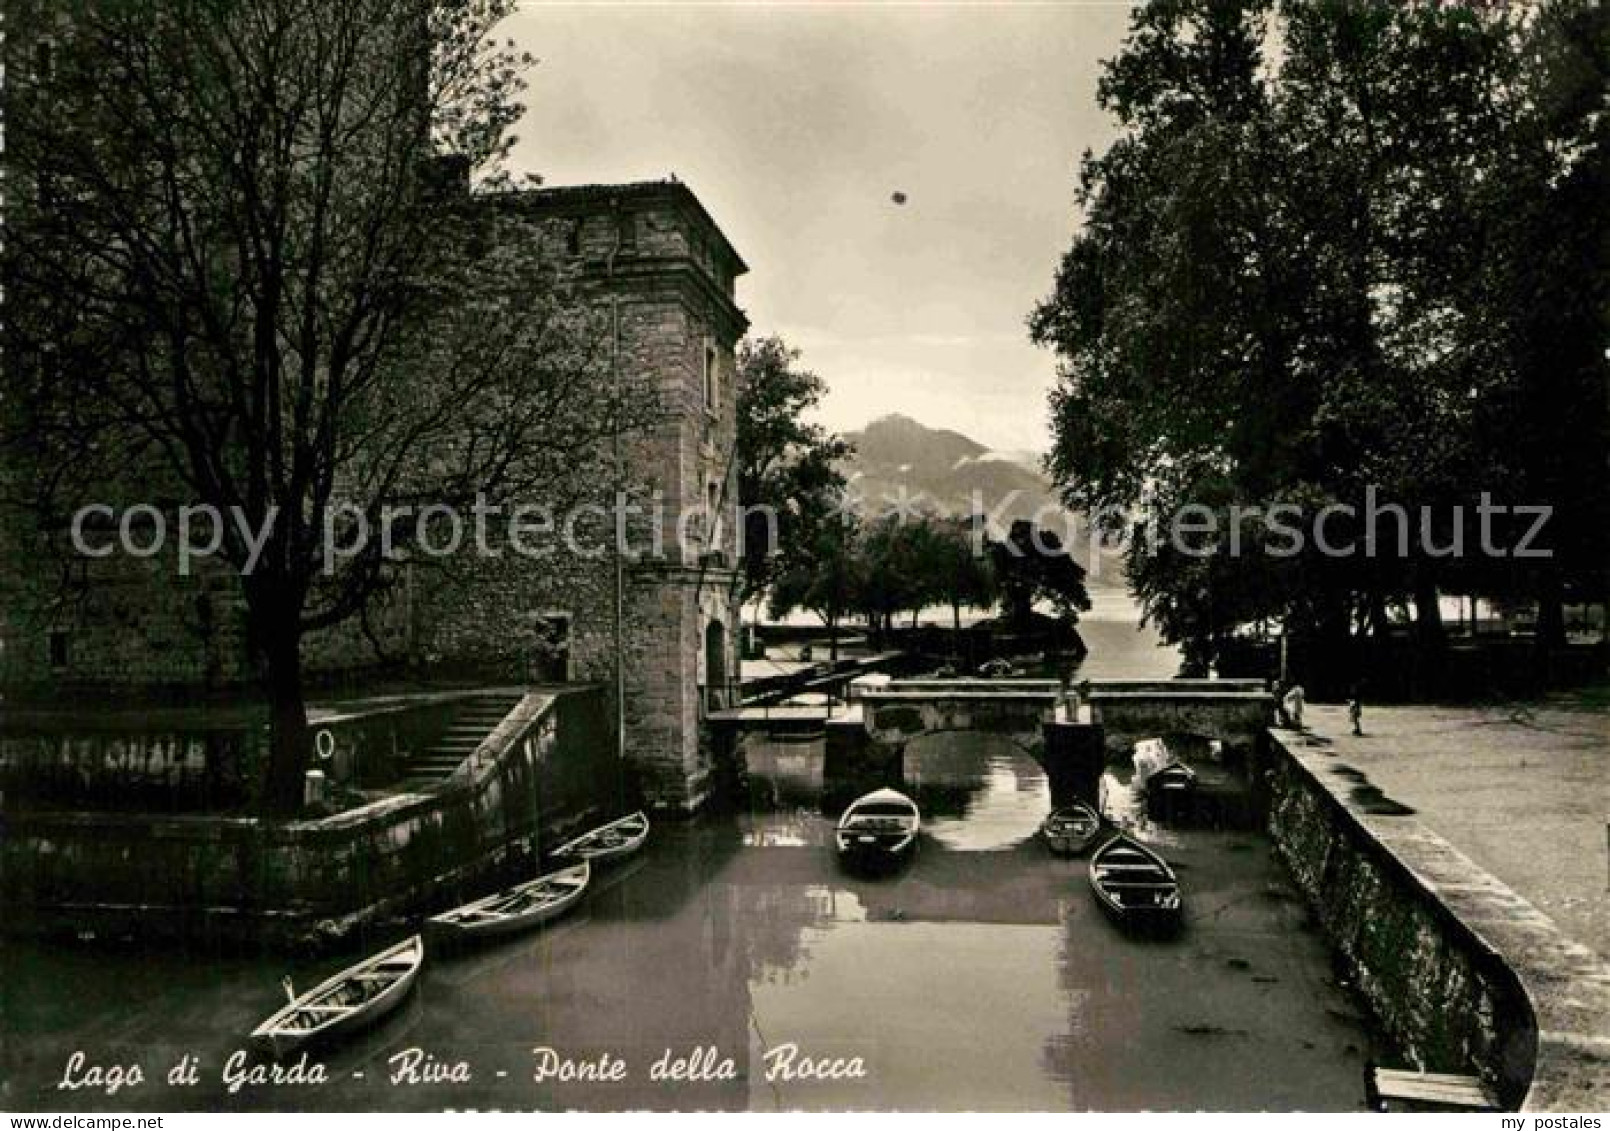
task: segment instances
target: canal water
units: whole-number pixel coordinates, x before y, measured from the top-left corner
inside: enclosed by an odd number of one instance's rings
[[[830,850],[831,817],[820,808],[821,740],[748,741],[749,795],[736,813],[658,827],[641,857],[601,875],[583,905],[551,929],[459,955],[432,957],[411,1000],[391,1021],[322,1058],[323,1084],[254,1083],[224,1069],[245,1034],[280,1003],[282,974],[306,987],[348,962],[121,950],[102,944],[0,942],[0,1107],[12,1110],[239,1108],[385,1110],[494,1109],[1360,1109],[1369,1038],[1355,1001],[1335,982],[1329,953],[1263,837],[1247,829],[1165,829],[1139,817],[1119,776],[1106,781],[1107,807],[1174,862],[1186,893],[1186,927],[1171,940],[1131,938],[1103,916],[1090,895],[1084,861],[1053,859],[1033,835],[1048,806],[1048,785],[1037,762],[997,735],[951,734],[921,738],[908,748],[904,778],[926,813],[916,858],[895,874],[874,879],[843,872]],[[118,1090],[58,1088],[75,1051],[88,1066],[138,1065],[145,1082]],[[392,1083],[407,1060],[469,1079]],[[196,1057],[195,1084],[168,1086],[164,1077],[184,1055]],[[543,1066],[595,1079],[534,1079]]]

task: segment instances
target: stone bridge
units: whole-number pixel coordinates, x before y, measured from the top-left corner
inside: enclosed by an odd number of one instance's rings
[[[1176,735],[1193,735],[1221,742],[1226,756],[1244,759],[1252,754],[1272,721],[1275,699],[1258,680],[1180,680],[1160,681],[1103,681],[1090,684],[1088,699],[1098,725],[1103,728],[1106,748],[1111,756],[1127,755],[1135,742],[1143,738]]]
[[[858,718],[871,740],[899,748],[920,735],[960,730],[986,731],[1006,736],[1030,753],[1038,754],[1043,748],[1045,723],[1050,720],[1058,698],[1058,685],[1053,681],[963,679],[943,680],[893,680],[883,676],[861,678],[851,687],[851,702],[859,707]]]
[[[827,744],[825,776],[857,788],[870,782],[899,782],[907,744],[925,735],[962,730],[1002,734],[1045,765],[1055,798],[1094,797],[1105,764],[1126,758],[1134,742],[1142,738],[1190,735],[1220,742],[1222,757],[1242,761],[1254,751],[1271,718],[1273,699],[1257,681],[1207,680],[1106,681],[1081,684],[1075,701],[1062,702],[1059,684],[1051,680],[908,679],[868,676],[852,685],[852,710],[826,721]]]
[[[1060,686],[1051,680],[897,679],[865,677],[852,687],[852,700],[859,705],[861,723],[872,740],[898,747],[923,734],[957,730],[980,730],[1007,735],[1032,754],[1043,750],[1045,725],[1056,720],[1100,727],[1109,757],[1125,757],[1135,741],[1149,737],[1192,735],[1221,742],[1226,754],[1248,755],[1272,719],[1273,699],[1256,680],[1115,680],[1084,683],[1077,688],[1079,718],[1068,718],[1066,708],[1057,713]]]

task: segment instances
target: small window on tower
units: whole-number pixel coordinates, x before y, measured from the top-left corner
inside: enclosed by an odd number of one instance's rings
[[[573,256],[579,255],[581,251],[581,220],[573,220],[568,223],[566,231],[566,253]]]
[[[713,411],[718,405],[718,386],[717,357],[714,345],[707,342],[705,346],[704,361],[704,396],[706,407]]]
[[[721,516],[720,488],[716,482],[712,481],[707,484],[708,535],[707,539],[708,545],[712,550],[716,548],[722,537],[723,527]]]
[[[40,83],[48,83],[54,79],[56,67],[55,44],[51,39],[41,39],[35,46],[35,79]]]
[[[623,251],[636,251],[638,238],[638,225],[636,215],[630,212],[622,212],[617,215],[617,228],[619,248]]]

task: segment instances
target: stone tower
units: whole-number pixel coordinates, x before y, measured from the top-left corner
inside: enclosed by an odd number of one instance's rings
[[[478,206],[498,210],[545,256],[562,261],[576,274],[605,327],[608,379],[655,389],[657,426],[631,441],[622,458],[647,512],[633,521],[632,549],[617,587],[613,553],[594,560],[549,561],[497,581],[487,578],[443,596],[416,612],[424,650],[437,662],[480,653],[517,617],[548,619],[563,642],[559,677],[614,683],[617,662],[623,665],[623,745],[653,805],[688,812],[705,802],[713,787],[710,756],[701,737],[705,712],[732,701],[737,683],[736,388],[735,346],[748,324],[735,302],[735,279],[748,268],[687,185],[670,181],[549,188],[477,198]]]
[[[748,323],[735,301],[735,279],[748,268],[688,186],[673,181],[552,189],[523,194],[520,205],[558,222],[615,320],[614,366],[655,383],[665,417],[654,435],[633,446],[633,471],[664,496],[653,520],[663,526],[663,553],[626,565],[625,750],[639,770],[650,800],[661,807],[692,811],[709,797],[714,781],[701,721],[707,710],[730,700],[738,673],[736,573],[736,345]],[[582,659],[600,669],[596,650]]]

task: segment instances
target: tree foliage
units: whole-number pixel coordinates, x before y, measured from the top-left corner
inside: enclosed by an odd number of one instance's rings
[[[958,634],[961,629],[961,609],[991,609],[1000,599],[1000,586],[992,556],[975,539],[975,526],[983,519],[936,518],[928,526],[926,560],[929,580],[928,602],[951,607],[953,628]]]
[[[867,525],[857,548],[861,559],[857,607],[875,634],[882,634],[895,627],[899,615],[908,612],[915,614],[936,599],[936,542],[929,520],[907,521],[901,516],[889,516]]]
[[[785,560],[769,591],[769,609],[773,617],[785,616],[798,608],[815,614],[829,630],[831,657],[836,662],[839,629],[842,623],[861,608],[865,582],[865,560],[862,554],[863,533],[858,523],[843,521],[816,524]]]
[[[800,354],[777,335],[743,340],[738,351],[737,455],[739,504],[744,515],[744,566],[741,597],[746,602],[762,593],[790,562],[809,552],[811,542],[824,521],[831,521],[845,480],[838,466],[853,453],[849,443],[805,418],[819,402],[825,387],[820,376],[799,366]]]
[[[1032,625],[1035,604],[1051,604],[1059,617],[1071,624],[1077,621],[1079,612],[1090,610],[1091,604],[1085,585],[1085,571],[1066,549],[1056,533],[1024,519],[1015,520],[1003,539],[989,543],[989,555],[1005,618],[1009,626],[1022,631]]]
[[[1238,554],[1221,538],[1206,556],[1151,537],[1130,541],[1130,581],[1167,638],[1185,645],[1191,666],[1205,668],[1232,634],[1267,620],[1314,638],[1345,663],[1353,636],[1383,632],[1392,606],[1413,602],[1425,647],[1440,642],[1439,592],[1527,593],[1555,610],[1562,593],[1606,596],[1605,160],[1605,81],[1610,55],[1604,6],[1557,0],[1536,13],[1464,4],[1155,0],[1135,11],[1129,41],[1105,70],[1097,96],[1123,131],[1106,153],[1085,155],[1077,197],[1084,221],[1031,325],[1032,338],[1059,354],[1051,468],[1068,504],[1102,514],[1110,534],[1164,528],[1189,504],[1214,513],[1220,530],[1244,533]],[[1270,555],[1271,529],[1237,519],[1236,508],[1292,506],[1306,528],[1331,503],[1363,509],[1367,489],[1408,513],[1407,550],[1343,558],[1321,552],[1310,535],[1300,553]],[[1436,553],[1474,514],[1482,492],[1509,504],[1552,505],[1555,559],[1542,565]],[[1333,529],[1337,542],[1364,532],[1345,521]]]
[[[54,35],[49,66],[29,66],[8,83],[8,165],[28,191],[7,229],[8,358],[15,363],[8,433],[27,463],[46,470],[28,503],[49,522],[112,489],[211,506],[230,516],[221,555],[239,577],[250,639],[262,663],[274,734],[264,800],[278,811],[295,807],[308,752],[300,654],[306,634],[359,616],[397,577],[375,537],[364,552],[335,562],[321,552],[328,523],[351,546],[360,522],[377,531],[385,510],[523,499],[562,504],[642,402],[601,376],[598,328],[564,270],[539,258],[514,212],[444,193],[442,156],[496,184],[531,59],[491,35],[513,0],[267,0],[249,5],[196,0],[67,0],[39,10],[31,26]],[[242,531],[267,529],[267,542],[255,554]],[[412,518],[394,529],[406,544]]]

